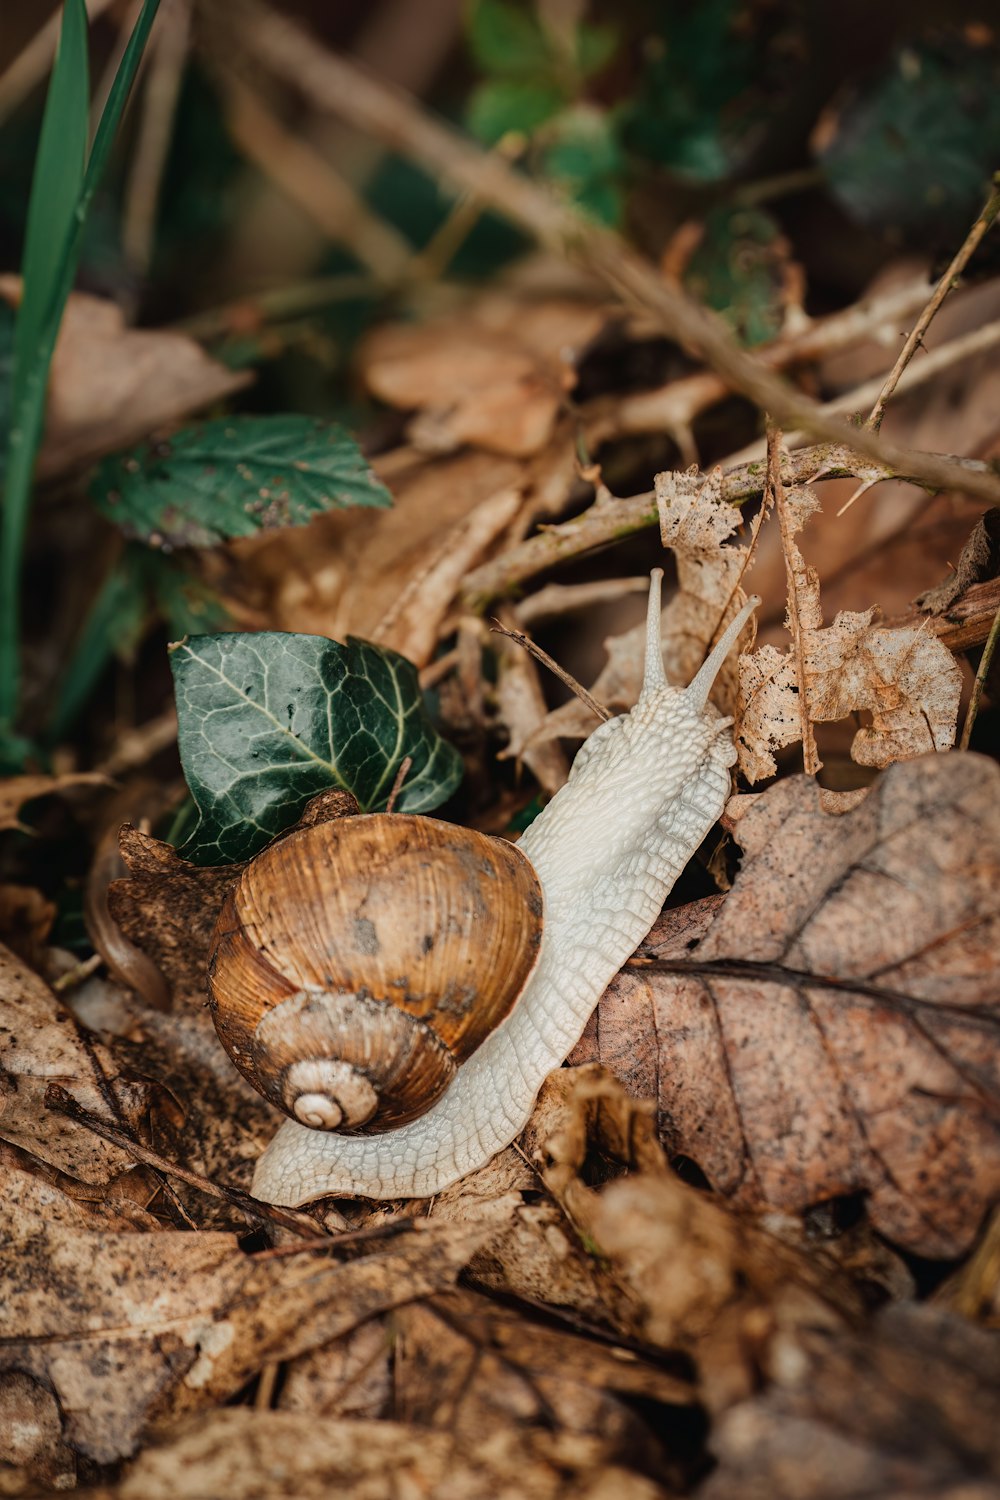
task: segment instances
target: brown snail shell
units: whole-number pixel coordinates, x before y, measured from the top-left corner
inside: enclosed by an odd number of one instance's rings
[[[217,1031],[235,1063],[259,1092],[302,1123],[318,1128],[371,1133],[395,1128],[421,1115],[445,1092],[457,1069],[511,1010],[537,962],[542,926],[542,891],[530,863],[514,845],[422,816],[374,813],[304,827],[264,850],[243,871],[219,914],[209,971],[209,991]]]

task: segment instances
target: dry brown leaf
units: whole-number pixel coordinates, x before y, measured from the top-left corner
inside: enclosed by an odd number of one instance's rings
[[[740,708],[736,738],[740,770],[751,784],[776,774],[775,751],[803,738],[803,725],[842,720],[859,711],[871,714],[872,724],[856,731],[850,756],[861,765],[881,767],[934,750],[947,750],[954,742],[962,676],[951,652],[930,632],[920,627],[887,628],[874,625],[876,610],[838,613],[831,626],[823,628],[819,581],[815,570],[807,566],[793,537],[817,507],[811,492],[798,489],[778,498],[789,590],[788,621],[794,644],[785,654],[768,645],[739,659]],[[807,749],[807,769],[814,771],[820,765],[813,750]]]
[[[995,577],[1000,566],[1000,509],[993,507],[980,517],[963,547],[955,566],[943,581],[914,598],[916,607],[933,615],[943,614],[966,589],[977,583]]]
[[[997,1420],[1000,1379],[1000,1339],[936,1308],[903,1304],[884,1307],[869,1333],[831,1337],[820,1330],[800,1332],[792,1348],[779,1336],[771,1351],[768,1372],[772,1384],[763,1394],[728,1411],[718,1423],[709,1441],[719,1464],[698,1493],[706,1500],[867,1500],[874,1496],[940,1500],[996,1500],[1000,1493],[1000,1425]]]
[[[640,952],[665,970],[624,972],[609,988],[579,1059],[597,1056],[658,1101],[662,1129],[671,1149],[694,1159],[715,1187],[740,1205],[802,1209],[823,1199],[864,1191],[874,1227],[907,1248],[929,1256],[955,1256],[967,1247],[1000,1187],[1000,1059],[996,978],[1000,917],[1000,768],[982,756],[931,756],[890,768],[853,810],[835,817],[822,811],[820,790],[806,776],[783,780],[753,800],[735,827],[745,855],[730,895],[664,914]]]
[[[38,466],[41,476],[50,477],[76,465],[137,442],[149,432],[213,404],[246,386],[252,378],[247,372],[233,372],[210,357],[189,337],[169,330],[129,330],[117,304],[82,293],[71,293],[64,314],[50,372],[46,425]],[[0,297],[15,306],[20,298],[20,278],[0,275]]]
[[[60,1412],[53,1395],[25,1374],[14,1371],[0,1375],[0,1493],[10,1495],[47,1490],[68,1490],[76,1487],[76,1457],[62,1440]]]
[[[108,1100],[116,1070],[106,1050],[85,1043],[70,1013],[61,1005],[47,984],[5,947],[0,951],[0,1138],[26,1150],[70,1176],[87,1183],[105,1184],[134,1165],[126,1153],[44,1106],[47,1085],[55,1081],[68,1090],[80,1105],[111,1123],[116,1118]],[[113,1094],[117,1109],[142,1110],[146,1090],[140,1086],[131,1090],[120,1086]]]
[[[64,1438],[76,1450],[104,1463],[131,1453],[148,1422],[165,1424],[231,1397],[265,1364],[316,1348],[390,1306],[447,1288],[492,1229],[490,1225],[421,1225],[365,1258],[340,1264],[313,1252],[278,1258],[243,1254],[234,1235],[208,1232],[114,1233],[58,1222],[22,1201],[0,1252],[0,1370],[19,1369],[55,1392],[64,1418]]]
[[[281,1410],[310,1414],[314,1417],[374,1419],[387,1414],[391,1408],[392,1390],[391,1350],[392,1334],[384,1318],[373,1318],[338,1338],[293,1360],[288,1366],[278,1401]]]
[[[526,457],[540,451],[552,436],[566,390],[574,384],[573,362],[604,324],[606,314],[592,303],[553,299],[524,301],[500,295],[477,298],[461,316],[451,316],[419,325],[390,325],[378,329],[363,342],[360,357],[362,374],[372,393],[394,406],[419,412],[409,425],[409,439],[425,453],[448,453],[468,442],[504,456]]]
[[[700,1393],[712,1408],[719,1411],[756,1389],[762,1359],[773,1335],[781,1328],[793,1339],[798,1326],[836,1328],[861,1313],[859,1297],[823,1255],[806,1255],[732,1213],[722,1203],[685,1184],[670,1171],[655,1135],[653,1105],[631,1099],[610,1075],[590,1065],[551,1074],[542,1097],[546,1133],[531,1149],[546,1185],[585,1244],[600,1255],[606,1279],[618,1290],[606,1303],[618,1333],[664,1348],[688,1351],[698,1364]],[[581,1176],[596,1151],[616,1162],[629,1162],[638,1170],[596,1192]],[[537,1120],[526,1137],[530,1147]]]

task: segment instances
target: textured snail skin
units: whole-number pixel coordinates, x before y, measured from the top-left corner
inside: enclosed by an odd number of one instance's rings
[[[257,1163],[252,1192],[263,1201],[292,1207],[329,1194],[384,1199],[431,1196],[481,1166],[513,1140],[526,1123],[543,1080],[573,1049],[604,990],[650,929],[679,874],[723,810],[735,756],[727,720],[707,702],[708,690],[758,599],[753,598],[730,625],[688,689],[672,688],[665,682],[660,645],[660,571],[655,570],[650,591],[644,685],[638,702],[629,713],[602,724],[580,749],[567,782],[523,835],[519,846],[533,864],[544,892],[545,924],[538,966],[512,1013],[461,1067],[447,1092],[426,1114],[399,1129],[376,1136],[335,1136],[286,1121]]]

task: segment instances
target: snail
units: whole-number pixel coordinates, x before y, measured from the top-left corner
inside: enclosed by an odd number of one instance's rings
[[[643,691],[632,711],[601,724],[579,750],[567,782],[523,834],[517,846],[426,817],[390,814],[357,815],[298,830],[265,850],[246,866],[219,915],[209,970],[209,992],[217,1029],[233,1060],[259,1091],[290,1115],[257,1162],[252,1192],[264,1201],[291,1207],[330,1194],[378,1199],[430,1196],[483,1165],[523,1129],[546,1073],[562,1065],[606,987],[649,930],[674,882],[724,808],[735,754],[726,719],[707,701],[712,682],[759,599],[754,596],[734,618],[687,689],[673,688],[665,680],[660,642],[660,569],[649,587]]]

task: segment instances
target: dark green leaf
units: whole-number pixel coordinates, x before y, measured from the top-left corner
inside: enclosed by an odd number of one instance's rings
[[[403,758],[413,759],[396,806],[402,811],[423,812],[441,804],[461,780],[461,761],[456,751],[437,735],[426,713],[414,666],[399,654],[352,638],[346,646],[315,636],[270,632],[189,638],[171,650],[178,713],[180,753],[187,781],[200,811],[200,825],[182,853],[200,865],[246,859],[296,819],[311,796],[332,786],[351,790],[365,810],[384,809]]]
[[[636,97],[621,111],[625,145],[682,176],[701,182],[717,181],[727,176],[756,143],[754,125],[761,106],[762,58],[768,35],[761,25],[745,26],[744,0],[697,0],[696,4],[668,9],[658,36],[650,39],[647,64]],[[764,89],[767,99],[779,91]]]
[[[94,497],[101,510],[127,534],[158,546],[205,547],[262,530],[302,524],[325,511],[353,506],[388,507],[392,497],[370,469],[354,439],[341,427],[302,415],[234,416],[182,429],[170,439],[103,462],[95,482]]]
[[[1000,50],[994,47],[973,47],[959,38],[902,48],[883,71],[841,108],[832,134],[819,157],[833,193],[856,220],[877,228],[896,228],[918,236],[929,231],[941,236],[960,236],[986,197],[991,174],[1000,164]]]
[[[566,102],[563,92],[555,85],[543,80],[503,78],[488,80],[473,91],[467,110],[467,119],[470,130],[488,145],[493,145],[510,132],[530,134],[554,115]]]
[[[522,76],[549,72],[553,64],[553,51],[548,39],[534,12],[505,0],[475,0],[469,20],[468,37],[471,51],[476,61],[486,73]]]
[[[765,211],[749,208],[732,209],[720,206],[706,217],[703,236],[690,260],[684,276],[685,286],[701,301],[722,313],[747,345],[756,345],[776,337],[783,325],[785,306],[785,276],[789,253],[777,222]]]

